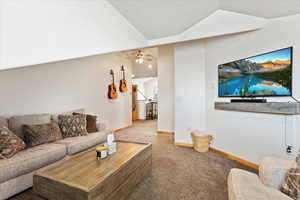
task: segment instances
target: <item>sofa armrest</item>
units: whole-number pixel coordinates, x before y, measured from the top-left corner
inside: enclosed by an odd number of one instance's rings
[[[282,182],[283,182],[288,169],[292,167],[295,162],[292,160],[275,157],[265,157],[261,162],[259,166],[259,175],[261,182],[267,186],[272,187],[278,190],[280,189]]]
[[[109,124],[107,120],[102,120],[99,122],[97,122],[97,131],[101,131],[109,129]]]

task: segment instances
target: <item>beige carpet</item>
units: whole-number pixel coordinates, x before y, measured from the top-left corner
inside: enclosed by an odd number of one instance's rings
[[[117,133],[117,139],[144,142],[153,142],[153,169],[151,174],[141,183],[137,187],[130,197],[127,199],[132,200],[227,200],[227,176],[231,168],[240,168],[252,171],[254,170],[251,169],[212,152],[206,153],[201,153],[195,152],[192,148],[178,147],[173,145],[173,137],[168,135],[156,135],[156,121],[142,121],[135,123],[133,127],[121,131]],[[11,199],[18,200],[24,199],[27,200],[32,199],[32,191],[31,189]]]

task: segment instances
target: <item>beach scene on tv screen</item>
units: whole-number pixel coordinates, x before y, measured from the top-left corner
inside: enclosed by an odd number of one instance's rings
[[[219,66],[219,96],[250,96],[287,96],[291,95],[292,71],[292,48],[287,48],[257,56],[252,57],[220,65]]]

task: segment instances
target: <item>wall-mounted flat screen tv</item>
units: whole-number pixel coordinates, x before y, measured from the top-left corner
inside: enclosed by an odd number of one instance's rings
[[[218,91],[219,97],[252,97],[275,96],[292,96],[292,47],[288,48],[282,49],[275,51],[251,57],[219,65],[218,68]]]

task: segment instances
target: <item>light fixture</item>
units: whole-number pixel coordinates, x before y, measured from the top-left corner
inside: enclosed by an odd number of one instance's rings
[[[143,51],[142,50],[138,50],[138,51],[135,56],[137,56],[135,58],[135,62],[139,64],[143,64],[145,61],[145,56]]]
[[[150,69],[153,67],[152,64],[149,64],[148,67]]]
[[[154,57],[150,54],[145,54],[142,50],[138,50],[138,51],[134,53],[134,61],[139,64],[147,63],[151,63],[153,61]],[[151,66],[148,68],[152,68],[152,64]]]
[[[133,74],[130,76],[133,78],[136,76]]]
[[[143,58],[139,58],[139,59],[138,63],[141,64],[144,62]]]

